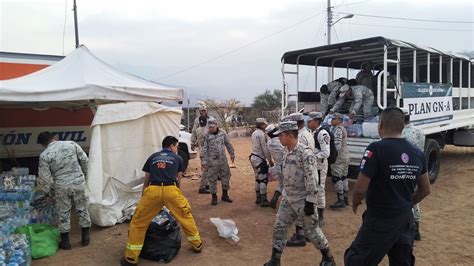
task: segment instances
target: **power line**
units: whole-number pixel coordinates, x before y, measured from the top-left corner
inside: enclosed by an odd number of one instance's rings
[[[442,23],[453,23],[470,24],[474,24],[474,22],[472,21],[458,21],[438,20],[431,20],[425,19],[407,18],[401,17],[381,16],[375,15],[361,14],[351,13],[339,12],[335,12],[333,13],[344,14],[346,15],[351,14],[356,16],[367,17],[379,18],[390,19],[402,20],[413,21],[431,22]]]
[[[392,26],[376,25],[372,24],[354,23],[342,23],[340,24],[345,24],[361,26],[381,27],[388,28],[397,28],[404,29],[423,30],[441,31],[462,32],[473,32],[474,30],[465,30],[447,29],[428,28],[416,27],[410,27]]]
[[[200,66],[214,61],[234,53],[257,43],[264,40],[272,37],[305,22],[314,18],[322,14],[327,11],[323,11],[319,13],[306,18],[286,27],[273,33],[266,36],[260,38],[249,43],[217,56],[194,65],[192,65],[183,69],[168,75],[158,78],[158,81],[160,81],[192,69],[196,68]]]

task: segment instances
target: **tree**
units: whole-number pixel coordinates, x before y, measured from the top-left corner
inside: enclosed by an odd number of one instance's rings
[[[223,129],[227,132],[229,132],[229,126],[232,125],[233,120],[232,118],[236,116],[238,110],[241,106],[240,101],[237,100],[233,98],[231,99],[220,102],[212,99],[207,99],[202,101],[203,103],[212,114],[217,114],[217,119],[222,122]]]
[[[281,90],[276,90],[276,89],[272,91],[268,90],[265,90],[265,92],[256,96],[252,104],[252,107],[260,111],[273,111],[281,108],[281,104],[282,92]]]

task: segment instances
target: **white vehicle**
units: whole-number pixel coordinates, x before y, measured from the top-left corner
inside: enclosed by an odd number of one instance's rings
[[[197,151],[191,149],[191,133],[182,130],[185,128],[182,124],[180,127],[179,138],[178,154],[181,156],[184,162],[185,166],[185,168],[187,168],[189,160],[191,159],[195,159],[197,156]]]
[[[329,80],[335,80],[341,76],[334,76],[335,70],[348,79],[354,76],[365,62],[372,62],[373,66],[372,72],[379,72],[375,75],[374,86],[376,90],[376,96],[375,103],[380,110],[392,105],[409,109],[412,123],[424,131],[426,136],[425,153],[427,159],[429,176],[432,183],[436,180],[440,167],[440,150],[446,145],[467,146],[474,147],[474,115],[473,60],[466,56],[452,53],[447,53],[428,47],[423,47],[406,42],[382,37],[371,38],[287,52],[282,56],[283,91],[282,110],[286,109],[289,96],[301,95],[301,89],[300,78],[302,67],[314,66],[315,80],[313,94],[319,102],[319,88],[322,84],[318,75],[318,67],[326,67],[329,72]],[[377,139],[365,137],[349,138],[348,143],[351,156],[351,167],[358,167],[364,151],[369,144]],[[290,94],[287,84],[288,76],[296,77],[296,93]],[[317,101],[315,107],[319,106]]]

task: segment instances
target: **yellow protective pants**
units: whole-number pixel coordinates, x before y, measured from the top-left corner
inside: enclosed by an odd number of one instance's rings
[[[145,189],[142,197],[138,203],[129,228],[129,233],[127,247],[125,254],[125,259],[131,263],[138,263],[138,258],[144,243],[145,235],[149,225],[152,220],[165,205],[168,208],[173,216],[181,226],[188,240],[197,252],[202,248],[200,235],[191,212],[190,206],[187,200],[183,195],[180,189],[175,186],[160,186],[150,185]]]

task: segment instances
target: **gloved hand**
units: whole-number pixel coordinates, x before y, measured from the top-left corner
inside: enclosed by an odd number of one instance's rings
[[[307,201],[305,201],[304,210],[304,212],[306,216],[310,216],[314,214],[315,212],[315,208],[314,203]]]

